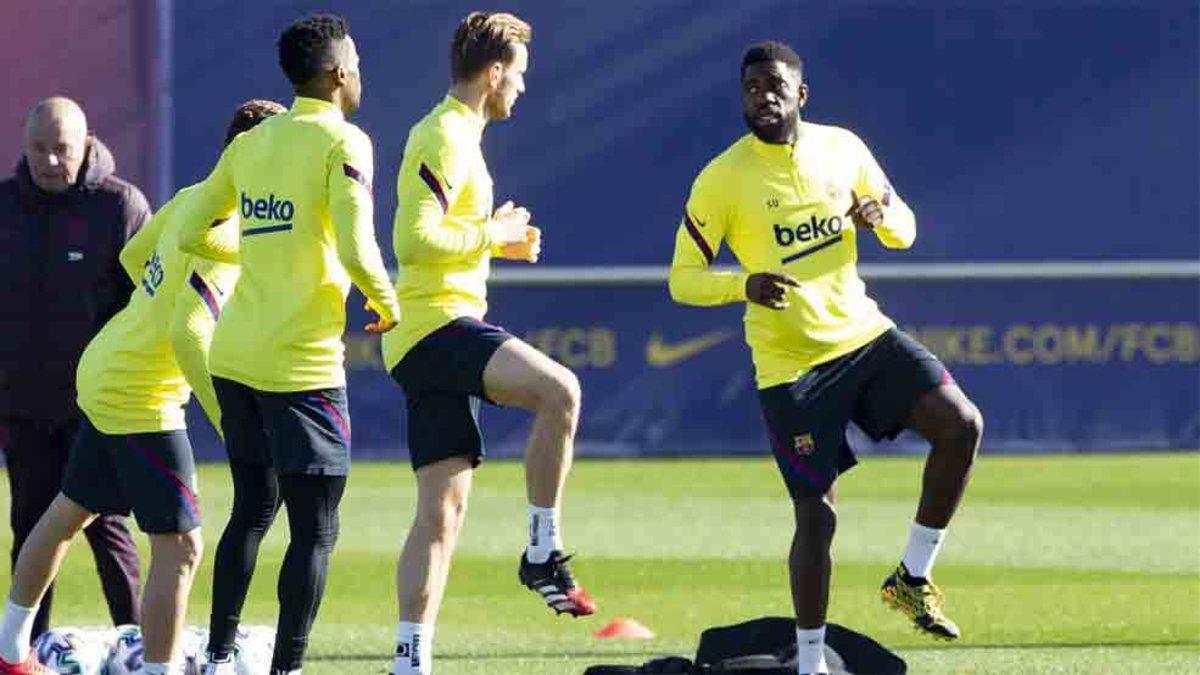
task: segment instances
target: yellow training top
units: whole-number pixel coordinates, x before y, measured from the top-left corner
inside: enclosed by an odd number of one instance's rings
[[[485,119],[450,94],[410,130],[397,182],[398,204],[394,222],[394,248],[400,267],[395,285],[404,321],[383,337],[383,359],[390,371],[418,341],[441,326],[461,316],[482,319],[486,311],[486,282],[489,276],[492,247],[485,226],[493,210],[493,185],[480,148]]]
[[[786,273],[800,281],[800,288],[787,288],[788,308],[777,311],[748,302],[744,319],[747,344],[751,347],[760,389],[793,381],[807,370],[863,346],[894,325],[868,296],[856,269],[858,232],[849,216],[853,193],[874,196],[884,208],[884,221],[874,232],[888,248],[909,248],[915,237],[914,214],[895,192],[865,144],[849,130],[802,121],[798,141],[793,145],[765,143],[748,133],[706,166],[694,183],[683,220],[678,229],[669,280],[672,297],[682,304],[709,306],[745,301],[746,276],[756,272]],[[708,269],[725,240],[744,271],[737,273],[716,272]]]
[[[210,360],[213,374],[265,392],[292,392],[345,386],[344,357],[345,302],[351,280],[385,319],[397,320],[400,312],[374,236],[371,184],[373,161],[370,139],[329,102],[298,96],[289,111],[272,117],[234,139],[191,201],[180,246],[186,251],[224,262],[237,259],[236,253],[220,240],[219,231],[234,225],[208,225],[235,212],[239,213],[242,276],[217,327]]]
[[[237,280],[238,267],[187,256],[177,248],[183,210],[195,187],[182,189],[125,245],[119,259],[136,286],[126,307],[105,325],[84,351],[77,369],[78,404],[98,431],[113,435],[167,431],[185,428],[184,407],[193,390],[215,427],[220,431],[220,414],[207,368],[207,350],[223,301]]]

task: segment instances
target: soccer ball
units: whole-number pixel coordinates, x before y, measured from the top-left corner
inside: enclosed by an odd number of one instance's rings
[[[131,624],[117,627],[117,634],[105,662],[104,675],[131,675],[141,672],[144,662],[144,648],[141,630],[138,625]]]
[[[236,640],[234,658],[236,675],[268,675],[270,670],[274,647],[275,637],[274,629],[264,626],[239,627]]]
[[[202,675],[206,661],[205,654],[208,632],[204,629],[194,627],[186,629],[181,638],[181,653],[183,664],[183,675]]]
[[[264,626],[238,627],[235,643],[233,658],[234,674],[239,675],[268,675],[273,654],[275,633],[271,628]],[[208,639],[208,630],[193,628],[188,631],[183,638],[183,647],[184,675],[201,675],[207,663],[205,650]]]
[[[52,629],[42,634],[34,641],[33,648],[39,661],[53,671],[62,675],[96,675],[100,672],[102,654],[97,645],[87,640],[78,632],[72,629]]]

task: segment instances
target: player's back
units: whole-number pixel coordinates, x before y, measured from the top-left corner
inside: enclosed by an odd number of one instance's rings
[[[182,189],[163,207],[136,237],[153,237],[153,248],[144,263],[141,275],[126,307],[109,321],[85,349],[77,370],[78,401],[81,408],[100,431],[113,434],[153,432],[184,427],[183,406],[190,396],[191,390],[176,360],[171,340],[171,328],[177,297],[190,283],[216,313],[219,301],[216,296],[227,292],[236,279],[237,267],[216,264],[206,280],[195,274],[192,257],[180,251],[178,245],[181,221],[178,217],[195,186]]]
[[[351,280],[339,261],[330,217],[329,177],[333,151],[341,144],[369,144],[369,140],[330,103],[300,97],[291,110],[273,117],[230,144],[232,178],[237,192],[237,208],[241,221],[240,259],[243,274],[218,326],[210,355],[212,373],[266,391],[296,391],[344,384],[342,335],[345,324],[345,300]]]

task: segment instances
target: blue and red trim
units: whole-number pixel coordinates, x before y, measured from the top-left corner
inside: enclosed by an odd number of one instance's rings
[[[197,272],[193,272],[188,282],[197,292],[204,301],[212,314],[214,319],[219,319],[221,307],[215,293]]]
[[[768,436],[777,458],[784,460],[793,470],[809,483],[823,492],[828,490],[833,481],[824,478],[802,457],[796,452],[782,445],[779,441],[774,430],[767,424]]]
[[[448,200],[441,183],[426,164],[422,163],[419,169],[419,175],[432,192],[442,208],[443,212],[448,211]]]
[[[157,456],[134,443],[132,439],[128,439],[128,444],[131,449],[153,467],[160,476],[175,487],[183,502],[193,518],[199,519],[201,514],[199,505],[192,489],[187,485]]]
[[[373,188],[370,182],[363,173],[349,163],[343,163],[343,171],[346,176],[357,182],[365,188],[373,195]]]
[[[338,431],[346,448],[351,448],[351,430],[348,421],[331,399],[322,392],[313,392],[318,404],[323,410],[326,416],[334,425]]]
[[[711,265],[715,257],[712,249],[704,238],[700,233],[695,223],[690,216],[690,214],[685,214],[684,221],[685,228],[705,258],[706,262]]]

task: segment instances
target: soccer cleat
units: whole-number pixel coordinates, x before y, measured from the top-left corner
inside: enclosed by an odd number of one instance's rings
[[[885,603],[911,618],[916,628],[938,639],[953,640],[960,638],[960,632],[956,624],[945,615],[943,610],[944,596],[938,587],[929,580],[914,580],[901,562],[894,572],[886,578],[881,588],[881,596]]]
[[[0,675],[57,675],[54,671],[44,665],[39,661],[36,653],[31,650],[25,661],[18,663],[9,663],[0,657]]]
[[[597,607],[587,592],[577,586],[567,564],[572,556],[564,556],[561,551],[554,550],[545,563],[534,563],[529,561],[525,553],[521,554],[518,577],[521,584],[539,594],[556,614],[569,614],[574,617],[592,615],[597,611]]]

